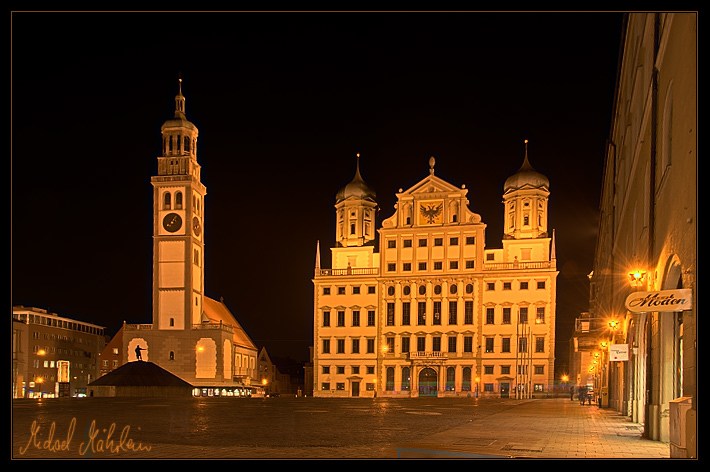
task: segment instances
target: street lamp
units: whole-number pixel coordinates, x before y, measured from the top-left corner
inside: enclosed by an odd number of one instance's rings
[[[628,273],[628,279],[631,286],[637,288],[642,286],[645,282],[646,275],[646,271],[638,268],[633,270]]]

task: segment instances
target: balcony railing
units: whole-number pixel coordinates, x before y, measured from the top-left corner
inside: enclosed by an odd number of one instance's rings
[[[333,276],[366,275],[379,275],[379,268],[347,268],[345,269],[315,269],[315,276]]]
[[[516,262],[485,263],[483,264],[483,270],[506,270],[529,269],[548,269],[553,267],[552,261],[520,261]]]
[[[442,360],[447,358],[446,353],[441,351],[416,351],[408,353],[410,360],[429,360],[433,359]]]

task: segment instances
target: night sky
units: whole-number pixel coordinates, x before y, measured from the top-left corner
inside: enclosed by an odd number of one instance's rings
[[[312,340],[313,278],[316,243],[320,239],[323,267],[329,267],[335,229],[334,194],[353,178],[357,152],[363,179],[378,192],[379,223],[393,214],[396,191],[409,188],[428,174],[428,157],[436,157],[436,176],[469,189],[470,210],[480,214],[487,225],[486,247],[502,247],[502,183],[521,166],[527,138],[531,165],[550,179],[549,226],[556,230],[558,277],[557,371],[564,371],[573,319],[588,308],[588,274],[592,269],[605,143],[609,133],[622,22],[618,13],[14,13],[12,17],[12,250],[12,305],[37,306],[67,317],[99,324],[113,335],[123,323],[151,323],[152,237],[152,176],[156,174],[161,142],[160,125],[172,116],[181,74],[188,118],[199,128],[198,157],[207,194],[205,205],[205,295],[224,301],[254,341],[274,355],[306,360]]]

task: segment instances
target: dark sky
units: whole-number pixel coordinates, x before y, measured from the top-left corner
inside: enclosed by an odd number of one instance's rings
[[[550,227],[556,229],[558,264],[558,370],[567,363],[566,347],[573,319],[588,307],[587,275],[592,267],[605,141],[608,135],[623,15],[616,13],[13,13],[12,18],[12,303],[45,308],[64,316],[103,325],[113,334],[123,322],[151,323],[152,229],[152,176],[157,173],[161,124],[172,116],[180,73],[188,118],[199,128],[198,157],[208,194],[205,203],[206,296],[223,299],[256,343],[266,345],[271,353],[306,360],[312,339],[312,279],[317,239],[327,268],[334,239],[334,196],[353,177],[356,153],[360,153],[362,178],[378,193],[379,222],[392,214],[397,188],[407,188],[427,176],[429,156],[437,158],[436,175],[469,189],[470,208],[487,223],[487,247],[502,247],[502,185],[521,166],[526,138],[532,165],[551,179]]]

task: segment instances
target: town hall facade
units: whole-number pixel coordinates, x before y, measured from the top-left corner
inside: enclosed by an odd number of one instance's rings
[[[503,193],[504,235],[501,249],[485,248],[485,223],[468,206],[466,186],[459,188],[435,175],[435,158],[429,160],[429,174],[411,188],[398,191],[395,212],[376,229],[376,193],[364,182],[357,164],[354,179],[336,194],[336,246],[331,249],[331,268],[322,267],[320,244],[317,249],[314,283],[314,338],[313,361],[314,395],[321,397],[396,396],[493,396],[526,398],[545,395],[552,390],[554,371],[556,304],[556,263],[554,234],[548,227],[549,179],[533,169],[527,157],[527,141],[524,160],[520,170],[506,180]]]

